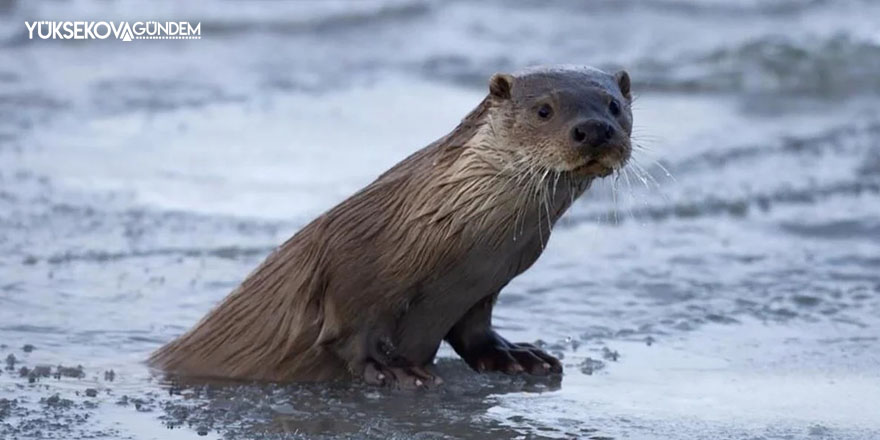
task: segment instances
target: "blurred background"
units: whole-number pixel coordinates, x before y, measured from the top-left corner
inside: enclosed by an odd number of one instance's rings
[[[5,438],[514,438],[796,438],[859,439],[880,437],[880,116],[880,1],[854,0],[397,1],[0,1],[0,359],[0,437]],[[436,369],[447,379],[443,389],[424,395],[408,395],[345,384],[327,386],[234,384],[182,386],[150,374],[142,363],[148,353],[187,329],[241,281],[275,246],[401,159],[451,130],[485,95],[490,74],[548,63],[585,64],[612,71],[624,67],[633,77],[636,154],[626,173],[597,183],[563,218],[541,260],[502,293],[494,323],[511,339],[537,342],[564,359],[566,373],[561,382],[474,375],[444,346]],[[200,21],[201,40],[133,41],[29,41],[24,22],[33,20]]]

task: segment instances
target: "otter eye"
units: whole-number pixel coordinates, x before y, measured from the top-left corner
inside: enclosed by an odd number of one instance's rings
[[[616,99],[612,99],[610,103],[609,104],[609,109],[610,113],[614,116],[619,116],[621,111],[620,105]]]
[[[537,109],[537,114],[540,118],[545,120],[549,119],[552,115],[553,111],[552,107],[548,104],[543,104]]]

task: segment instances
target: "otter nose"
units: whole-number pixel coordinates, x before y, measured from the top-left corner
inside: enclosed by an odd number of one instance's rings
[[[598,147],[605,143],[613,137],[615,133],[614,127],[610,124],[606,122],[598,120],[590,120],[579,123],[571,129],[571,139],[577,147],[585,146],[588,147]]]

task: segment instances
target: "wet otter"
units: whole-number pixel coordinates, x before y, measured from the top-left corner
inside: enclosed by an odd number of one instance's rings
[[[539,374],[561,373],[560,361],[531,344],[510,343],[491,328],[491,312],[500,291],[509,281],[532,265],[542,252],[555,222],[596,177],[603,177],[625,165],[629,157],[632,121],[629,75],[623,71],[613,75],[587,67],[556,66],[529,69],[512,75],[496,73],[490,80],[488,95],[452,132],[408,157],[361,190],[307,225],[268,257],[244,282],[190,331],[152,354],[151,365],[182,375],[282,381],[324,380],[354,376],[374,384],[396,384],[403,387],[426,386],[441,381],[428,370],[442,341],[446,340],[473,370]]]

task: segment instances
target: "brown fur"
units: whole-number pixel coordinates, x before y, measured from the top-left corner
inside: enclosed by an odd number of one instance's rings
[[[268,257],[244,282],[190,331],[152,354],[149,363],[170,372],[193,376],[269,380],[325,380],[363,374],[364,363],[372,359],[386,363],[429,364],[440,342],[458,321],[460,327],[485,299],[492,302],[502,286],[531,265],[541,252],[552,225],[590,182],[564,170],[544,168],[530,149],[515,146],[499,132],[510,132],[516,110],[509,102],[511,76],[491,93],[449,134],[405,159],[360,191],[307,225]],[[514,257],[502,266],[487,265],[497,252]],[[477,294],[462,294],[472,286],[480,286]],[[424,332],[414,339],[412,332]],[[388,350],[376,350],[377,343]],[[530,143],[543,145],[539,138]]]

